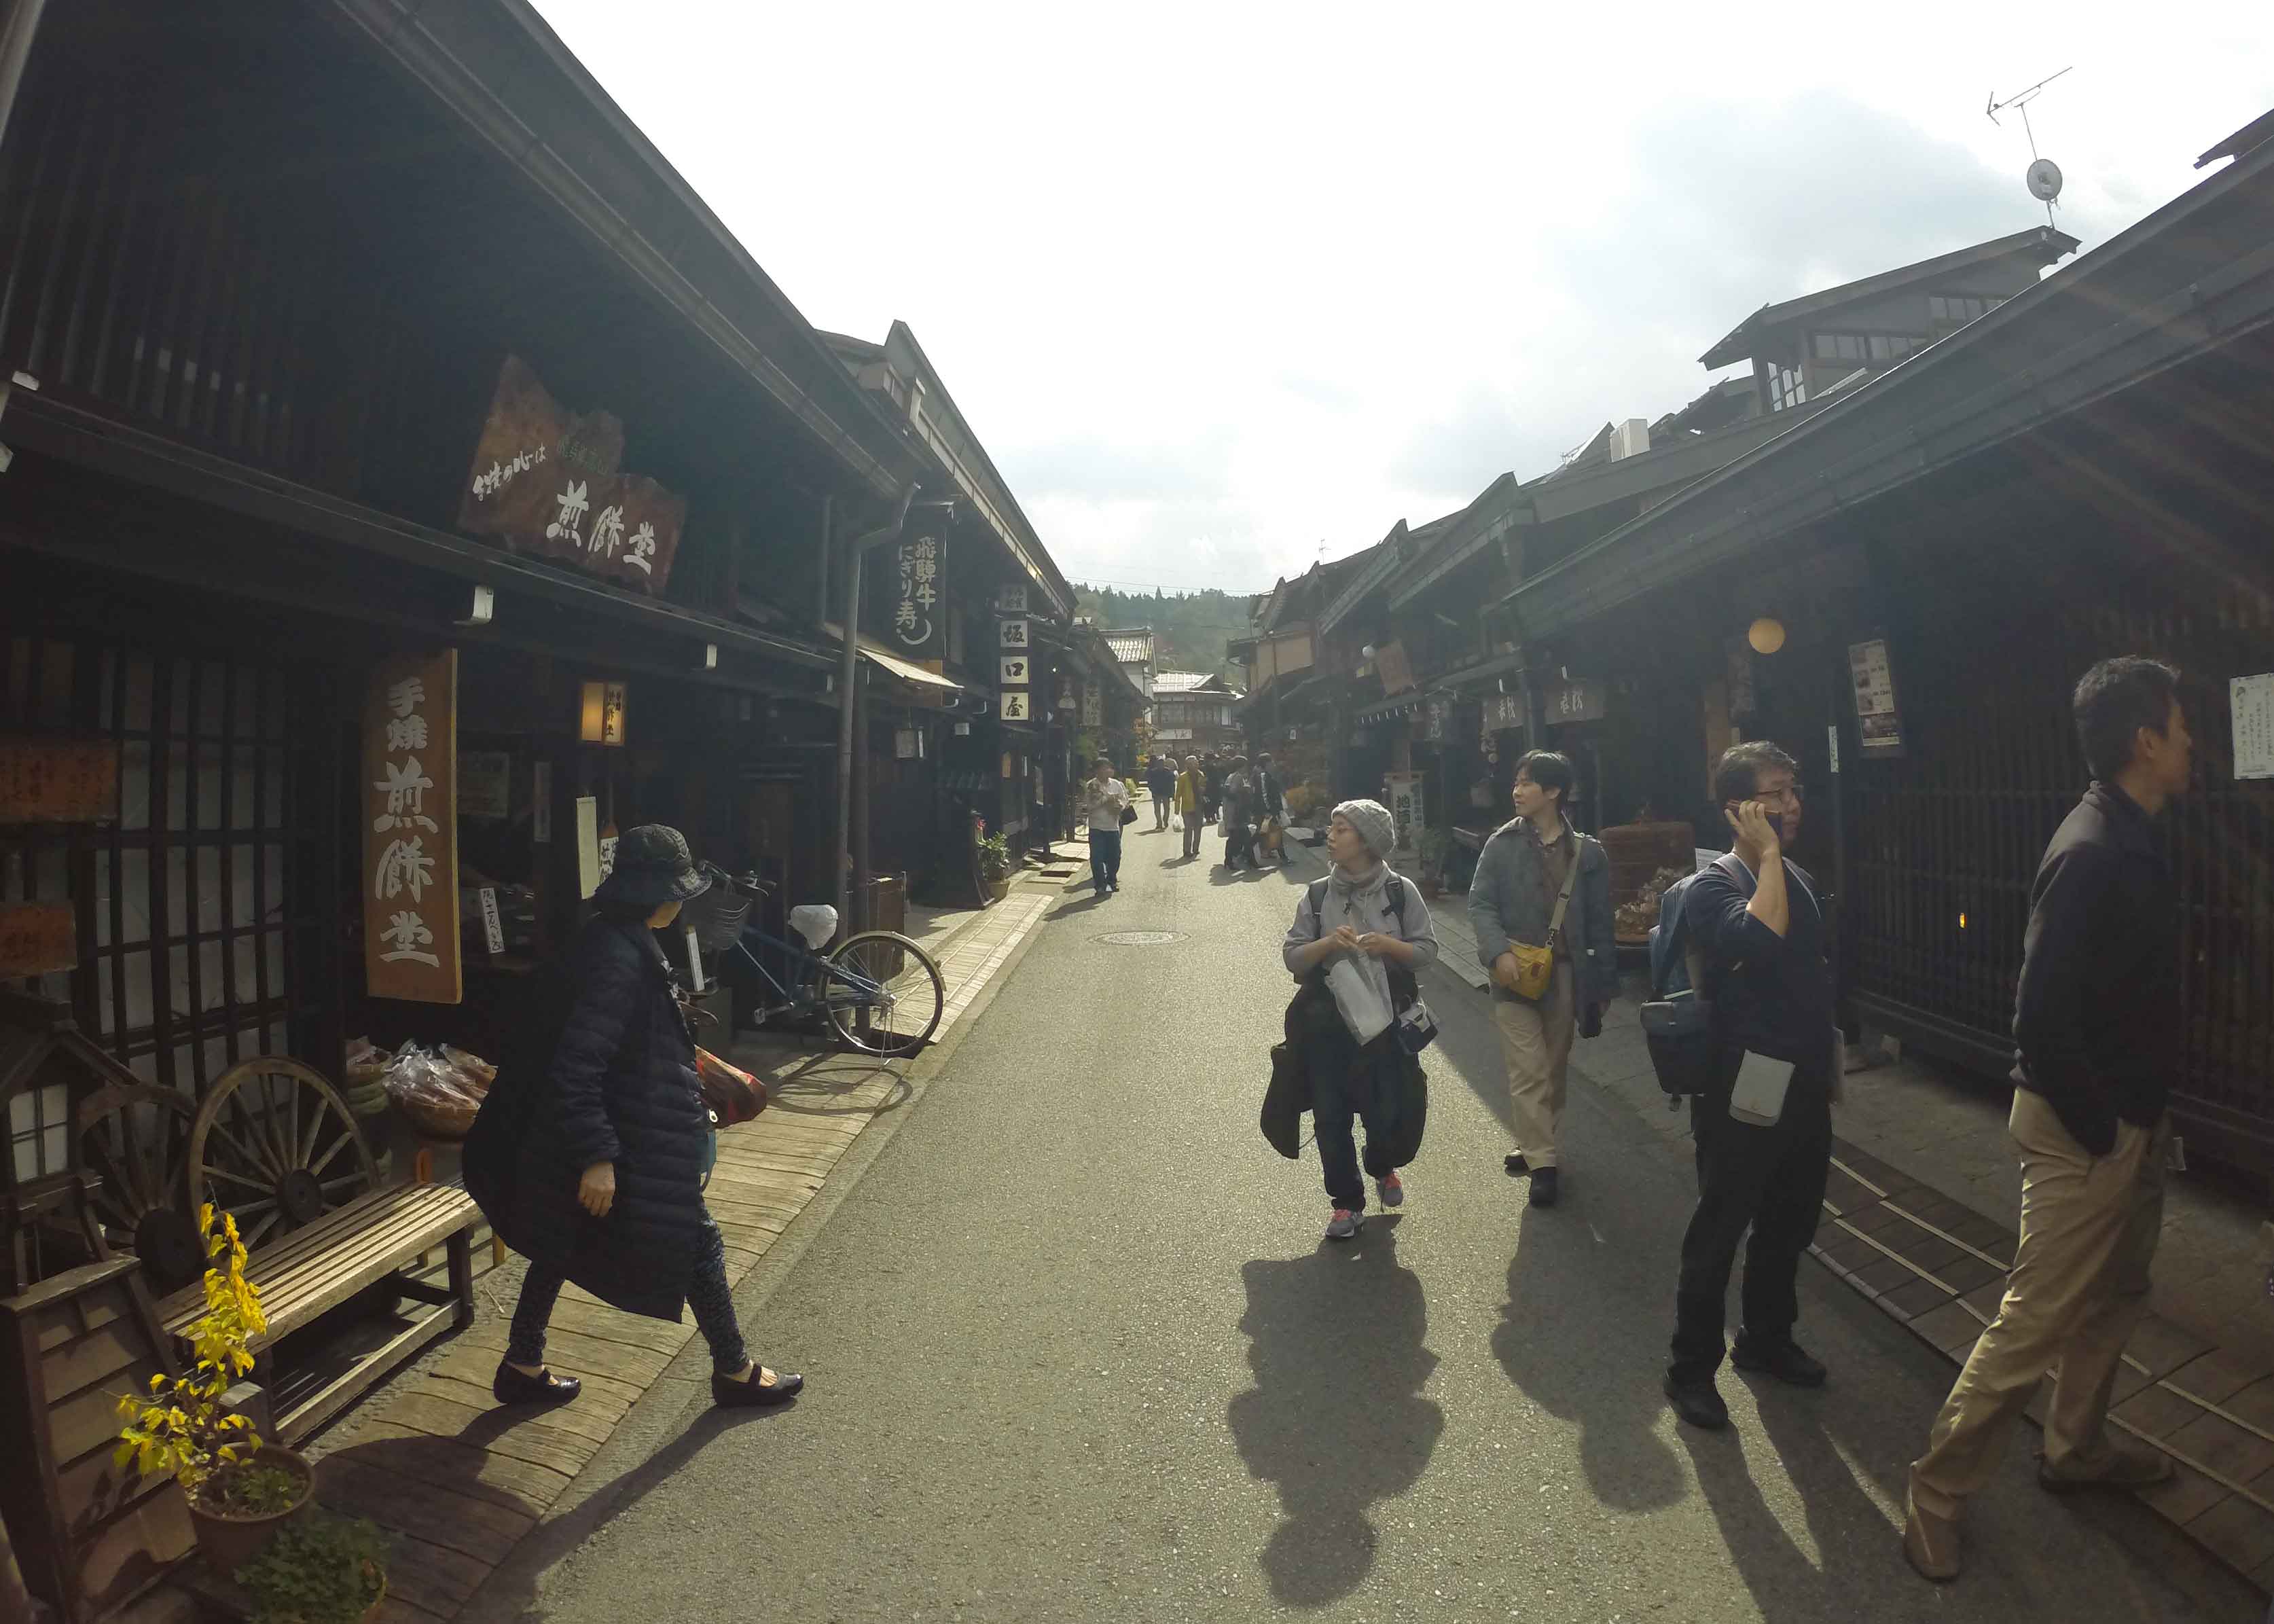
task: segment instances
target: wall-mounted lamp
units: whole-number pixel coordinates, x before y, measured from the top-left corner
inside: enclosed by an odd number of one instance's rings
[[[719,650],[717,643],[705,643],[697,668],[705,671],[716,671],[718,665]]]
[[[1747,640],[1749,645],[1757,654],[1772,655],[1781,650],[1786,641],[1786,630],[1781,622],[1772,617],[1764,616],[1755,620],[1748,628]]]
[[[490,586],[477,584],[471,587],[468,614],[455,620],[458,626],[471,628],[489,625],[493,619],[494,605],[494,591]]]
[[[625,715],[628,699],[627,685],[620,682],[589,681],[583,684],[579,737],[584,742],[620,748],[625,743]]]

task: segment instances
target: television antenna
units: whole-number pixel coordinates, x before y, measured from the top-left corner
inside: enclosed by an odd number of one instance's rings
[[[2025,184],[2031,194],[2045,205],[2049,227],[2053,223],[2053,206],[2062,188],[2063,177],[2059,167],[2051,160],[2038,155],[2029,119],[2029,106],[2047,86],[2073,69],[2067,67],[2002,101],[1992,91],[1984,111],[1994,124],[1999,123],[1998,116],[2001,111],[2019,110],[2033,158],[2025,176]]]

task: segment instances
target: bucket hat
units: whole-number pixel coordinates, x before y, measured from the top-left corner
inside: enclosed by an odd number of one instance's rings
[[[684,837],[677,830],[662,824],[646,824],[629,829],[618,839],[614,867],[594,894],[594,901],[656,907],[672,900],[684,901],[702,894],[710,885],[710,876],[696,865]]]

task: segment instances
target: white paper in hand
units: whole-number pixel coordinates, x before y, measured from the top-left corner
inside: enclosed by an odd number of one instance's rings
[[[1388,1028],[1394,1016],[1388,997],[1347,956],[1338,959],[1328,972],[1327,979],[1345,1026],[1362,1047]]]

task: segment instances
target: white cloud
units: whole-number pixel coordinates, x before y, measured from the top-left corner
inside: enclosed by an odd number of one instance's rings
[[[2150,27],[2135,5],[2010,13],[1803,6],[1317,8],[1279,5],[745,7],[685,0],[538,0],[547,19],[813,321],[875,339],[896,316],[910,322],[1056,556],[1071,575],[1243,588],[1461,505],[1505,468],[1536,474],[1610,417],[1657,416],[1705,387],[1695,357],[1754,306],[2042,220],[2019,183],[2029,153],[2018,117],[1992,125],[1984,102],[2074,64],[2031,109],[2038,145],[2069,177],[2059,223],[2092,246],[2195,183],[2194,155],[2274,104],[2274,19],[2263,5],[2212,5]]]

